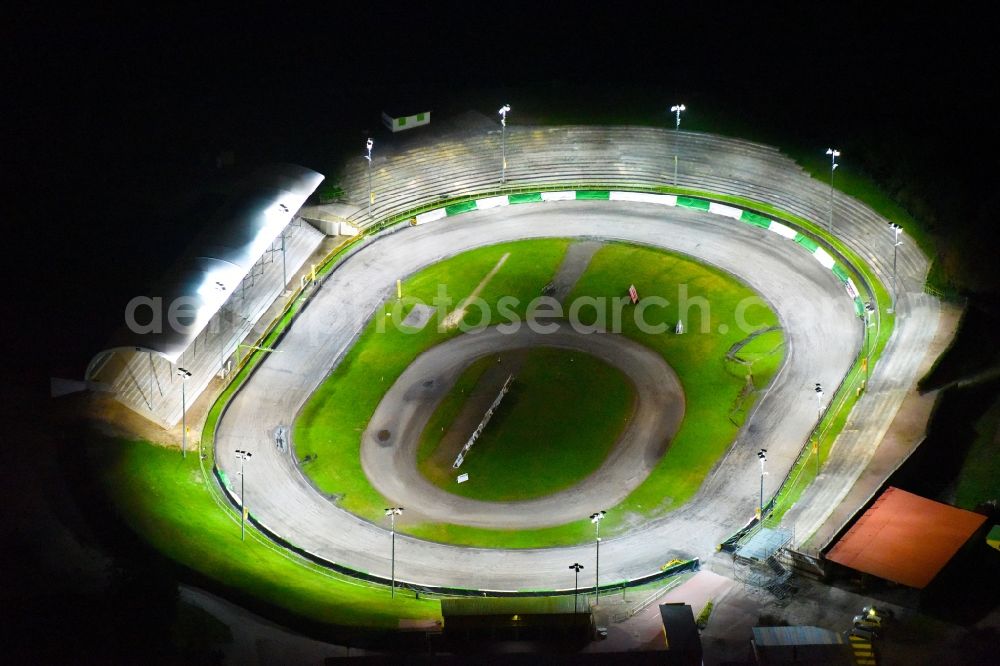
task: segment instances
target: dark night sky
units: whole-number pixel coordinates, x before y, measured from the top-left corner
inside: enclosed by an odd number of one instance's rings
[[[911,9],[903,14],[863,3],[845,9],[810,3],[696,3],[696,8],[674,3],[639,4],[631,13],[616,2],[593,7],[568,3],[452,2],[415,14],[368,2],[363,10],[327,3],[321,13],[281,4],[268,12],[108,7],[103,10],[24,6],[11,13],[0,42],[7,78],[4,97],[5,171],[17,204],[15,240],[23,260],[48,267],[30,283],[50,296],[27,299],[31,321],[45,334],[19,327],[31,352],[15,360],[42,374],[75,374],[117,321],[123,303],[162,271],[186,244],[193,222],[177,218],[176,208],[204,177],[205,166],[220,148],[234,148],[245,163],[281,159],[321,168],[328,136],[354,137],[375,124],[380,102],[403,91],[505,90],[553,81],[612,103],[622,89],[663,89],[665,105],[684,93],[704,96],[736,113],[833,142],[863,127],[908,134],[931,154],[954,160],[955,143],[983,119],[993,60],[986,23],[973,17]]]
[[[326,171],[345,144],[363,146],[365,128],[375,128],[381,104],[401,93],[422,92],[437,100],[468,95],[491,112],[522,89],[566,91],[576,105],[581,94],[594,105],[613,105],[641,90],[653,109],[693,98],[809,146],[886,141],[918,177],[947,181],[938,191],[959,212],[963,201],[985,197],[991,213],[1000,207],[995,180],[998,153],[980,137],[997,123],[988,98],[996,87],[996,26],[963,2],[895,12],[879,3],[658,2],[649,4],[479,1],[431,3],[409,1],[395,12],[389,2],[325,3],[321,13],[278,2],[263,14],[244,6],[221,11],[204,3],[153,10],[136,3],[82,9],[36,2],[5,5],[0,30],[0,167],[6,194],[0,198],[5,247],[3,384],[4,461],[0,468],[0,537],[7,557],[21,558],[6,594],[34,594],[35,583],[49,581],[48,529],[76,523],[61,478],[76,479],[76,433],[55,422],[47,392],[48,376],[80,377],[88,360],[121,320],[124,304],[164,272],[187,244],[202,220],[186,211],[212,174],[211,159],[221,148],[235,149],[242,168],[282,159]],[[39,635],[51,640],[52,625],[73,633],[78,612],[105,626],[123,614],[94,614],[91,597],[66,606],[41,600],[34,613],[45,620]],[[20,601],[7,604],[27,627],[35,618]],[[39,527],[28,518],[31,511],[55,513]],[[984,240],[979,260],[998,262]],[[80,646],[94,640],[82,624]],[[62,576],[74,569],[72,562],[55,567]]]

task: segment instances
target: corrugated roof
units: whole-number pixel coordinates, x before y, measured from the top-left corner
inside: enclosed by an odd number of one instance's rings
[[[780,646],[831,645],[845,644],[844,636],[836,632],[814,626],[777,626],[775,627],[752,627],[754,644],[762,647],[771,646]]]
[[[931,581],[986,520],[984,515],[956,508],[890,486],[838,542],[828,554],[827,559],[856,570],[918,589],[926,587]]]
[[[321,174],[304,167],[289,164],[267,166],[251,174],[217,211],[207,220],[201,233],[179,263],[147,296],[162,299],[162,328],[158,331],[140,333],[124,328],[115,336],[112,347],[154,352],[174,363],[201,332],[249,272],[265,250],[269,247],[324,178]],[[171,325],[167,315],[171,304],[179,305],[178,326]]]

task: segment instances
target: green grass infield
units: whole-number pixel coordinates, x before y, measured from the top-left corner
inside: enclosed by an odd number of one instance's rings
[[[714,463],[728,448],[742,421],[733,412],[750,409],[757,391],[748,391],[745,376],[728,370],[727,353],[755,332],[778,326],[777,317],[753,292],[728,274],[685,257],[651,248],[611,242],[599,250],[565,303],[584,297],[623,298],[633,283],[641,296],[659,296],[669,303],[644,309],[645,323],[663,330],[645,332],[634,319],[635,308],[625,307],[620,332],[662,355],[678,374],[685,392],[686,416],[680,430],[652,475],[621,504],[611,509],[602,528],[611,537],[678,507],[692,497]],[[432,324],[417,333],[386,324],[380,333],[380,319],[405,317],[412,305],[394,309],[389,303],[372,321],[338,367],[309,400],[294,425],[295,451],[306,474],[343,508],[373,522],[380,522],[387,500],[372,487],[360,466],[360,437],[385,391],[422,351],[462,333],[459,329],[441,330]],[[493,312],[500,296],[515,296],[520,303],[514,309],[522,318],[527,302],[540,294],[556,273],[571,240],[551,239],[506,243],[472,250],[429,267],[404,281],[403,294],[429,303],[443,284],[456,303],[470,295],[506,254],[507,258],[478,294]],[[436,523],[398,523],[400,531],[431,540],[481,547],[540,547],[578,543],[591,537],[592,527],[584,515],[578,522],[536,530],[492,530]],[[781,342],[773,340],[768,359],[755,382],[762,388],[782,360]],[[577,313],[582,324],[596,323],[598,309],[583,307]],[[481,314],[475,307],[466,314],[466,323],[480,323]],[[517,492],[541,492],[536,481]],[[684,320],[685,333],[675,334],[677,318]],[[458,384],[473,385],[476,378],[465,375]],[[484,490],[498,499],[504,491],[499,488]],[[742,307],[746,321],[738,321],[737,310]],[[430,445],[425,444],[421,455],[426,460]],[[441,414],[432,420],[443,426]],[[457,411],[455,404],[442,408]]]
[[[591,356],[575,351],[541,347],[526,352],[526,357],[509,391],[458,471],[452,468],[456,451],[441,450],[442,436],[447,432],[460,447],[478,424],[479,411],[473,420],[465,420],[466,429],[449,432],[449,427],[472,395],[491,402],[497,392],[494,384],[476,389],[485,366],[495,364],[496,355],[484,357],[471,366],[442,401],[421,436],[417,468],[436,485],[455,494],[483,501],[511,501],[532,499],[562,490],[579,482],[601,465],[629,419],[635,400],[635,388],[629,379],[619,370]],[[461,485],[455,480],[458,472],[469,474],[469,480]]]

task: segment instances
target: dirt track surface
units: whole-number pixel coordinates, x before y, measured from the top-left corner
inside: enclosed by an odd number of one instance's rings
[[[399,505],[415,510],[425,519],[495,529],[531,529],[579,520],[581,507],[599,497],[610,507],[620,502],[649,475],[679,427],[684,411],[683,391],[676,375],[658,354],[622,336],[611,334],[583,334],[564,323],[551,333],[536,332],[524,324],[515,332],[506,334],[496,327],[456,337],[421,354],[389,389],[376,410],[362,439],[361,458],[364,471],[376,489]],[[556,347],[590,354],[621,370],[636,385],[636,405],[628,425],[601,466],[575,486],[537,500],[513,502],[485,502],[453,495],[432,484],[416,468],[416,456],[421,433],[436,407],[464,369],[476,359],[488,354],[541,346]],[[379,438],[379,432],[387,432],[389,437]],[[474,446],[469,455],[477,455]]]
[[[759,480],[756,450],[769,449],[766,493],[783,477],[812,427],[816,416],[812,385],[836,386],[851,364],[862,340],[862,327],[845,292],[833,274],[795,244],[763,230],[698,211],[662,208],[645,204],[576,201],[478,211],[426,225],[406,229],[378,240],[340,265],[279,344],[284,353],[270,355],[230,405],[217,434],[217,454],[220,467],[236,479],[233,449],[248,448],[255,453],[247,472],[247,501],[254,516],[283,538],[326,559],[378,575],[389,576],[389,531],[343,511],[316,491],[289,455],[278,450],[267,434],[278,424],[291,424],[302,405],[348,348],[378,303],[393,296],[395,280],[443,258],[488,243],[532,237],[582,237],[629,240],[683,252],[732,273],[764,297],[779,316],[787,341],[787,362],[749,418],[737,442],[711,473],[694,499],[655,523],[622,537],[607,539],[602,542],[602,580],[619,580],[649,574],[674,557],[704,557],[715,551],[716,544],[751,519],[756,504]],[[593,546],[512,551],[462,548],[397,536],[396,577],[408,582],[502,590],[534,588],[572,587],[566,563],[593,561]],[[598,509],[613,509],[602,496],[579,498],[578,514],[581,519]],[[830,493],[838,493],[854,478],[831,479]]]

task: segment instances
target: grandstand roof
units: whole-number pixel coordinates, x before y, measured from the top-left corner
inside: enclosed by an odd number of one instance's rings
[[[206,220],[203,230],[177,265],[147,296],[162,299],[162,325],[158,331],[137,332],[125,327],[115,337],[113,347],[160,354],[173,364],[202,331],[269,246],[273,243],[324,177],[315,171],[293,164],[276,164],[257,170],[241,182],[219,209]],[[149,307],[138,307],[135,319],[141,323],[149,322]],[[175,307],[180,326],[173,326],[167,317],[172,303]]]
[[[856,570],[918,589],[925,588],[982,525],[986,520],[985,516],[937,502],[904,491],[890,486],[837,543],[827,555],[827,559]]]

